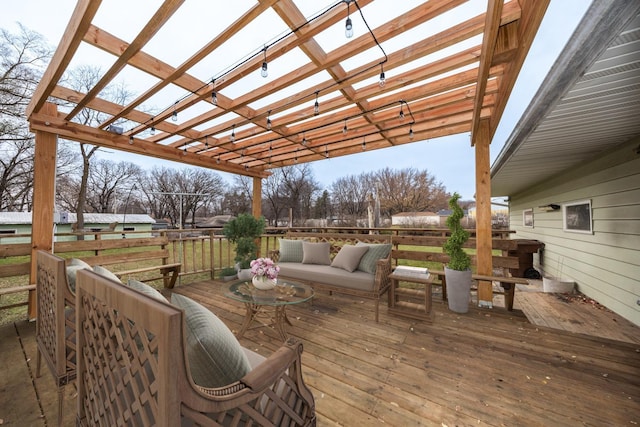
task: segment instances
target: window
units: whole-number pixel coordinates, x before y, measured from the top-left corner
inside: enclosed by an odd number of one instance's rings
[[[592,234],[592,219],[591,200],[585,200],[583,201],[568,203],[563,205],[563,227],[564,231],[581,233]]]
[[[534,222],[533,209],[527,209],[523,211],[523,223],[524,227],[532,227],[534,226]]]

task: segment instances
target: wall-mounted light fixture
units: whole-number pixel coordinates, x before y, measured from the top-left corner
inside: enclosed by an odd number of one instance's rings
[[[538,207],[540,211],[549,212],[558,210],[562,207],[558,204],[550,204],[546,205],[543,205]]]

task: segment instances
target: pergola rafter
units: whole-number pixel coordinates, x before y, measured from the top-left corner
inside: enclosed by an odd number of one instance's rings
[[[151,53],[154,41],[177,14],[191,5],[183,0],[164,0],[131,37],[116,36],[118,26],[99,28],[95,16],[110,4],[97,0],[79,0],[60,43],[26,112],[32,128],[38,134],[56,134],[64,138],[157,158],[253,177],[255,186],[275,168],[397,146],[458,133],[469,133],[476,152],[476,174],[478,207],[479,241],[490,240],[489,146],[525,58],[550,0],[488,0],[484,11],[477,8],[480,3],[461,0],[413,1],[409,7],[373,0],[336,0],[315,16],[305,16],[303,0],[263,0],[252,3],[226,22],[211,21],[211,27],[196,29],[212,35],[201,44],[190,46],[187,34],[193,28],[184,28],[180,48],[185,59],[175,64]],[[112,59],[96,86],[83,93],[66,86],[62,77],[83,44]],[[203,69],[211,69],[211,61],[221,61],[219,51],[243,35],[255,40],[251,27],[267,17],[281,33],[272,41],[265,40],[263,46],[233,45],[238,57],[252,51],[244,59],[230,58],[218,75],[203,75]],[[123,105],[99,98],[102,88],[134,71],[148,76],[134,100]],[[347,4],[354,19],[363,17],[356,37],[334,44],[326,42],[347,18]],[[96,126],[85,126],[74,121],[75,115],[85,107],[104,114],[105,119]],[[261,80],[257,75],[265,57],[270,63],[283,64],[283,71]],[[490,247],[482,246],[478,264],[479,273],[491,273]],[[383,69],[387,79],[383,88],[374,80]],[[401,106],[412,113],[403,120],[397,116]],[[144,104],[164,99],[160,110]],[[321,99],[319,115],[314,112],[314,100]],[[368,17],[376,15],[376,24],[368,28]],[[174,111],[185,119],[172,121]],[[59,109],[46,106],[59,100]]]

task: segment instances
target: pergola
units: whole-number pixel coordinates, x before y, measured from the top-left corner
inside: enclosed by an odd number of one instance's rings
[[[231,6],[201,4],[201,8],[183,0],[167,0],[149,5],[146,16],[111,10],[99,0],[79,0],[65,32],[26,112],[36,141],[33,216],[33,250],[51,250],[57,137],[147,156],[253,177],[253,214],[260,215],[261,180],[275,168],[402,145],[458,133],[470,133],[475,153],[477,217],[477,265],[479,274],[491,274],[490,144],[512,89],[550,0],[440,0],[399,2],[364,0],[332,1],[317,13],[318,3],[301,0],[238,0]],[[86,52],[97,52],[110,64],[95,86],[82,93],[65,85],[64,73]],[[121,79],[133,79],[141,89],[134,100],[123,105],[100,97],[104,87]],[[106,118],[96,126],[80,125],[78,116],[85,108],[101,113]],[[480,305],[491,306],[491,283],[479,285]],[[97,26],[108,14],[128,17],[126,23],[111,20],[109,29]],[[345,38],[345,26],[352,24],[355,36]],[[206,14],[208,25],[199,25],[202,14]],[[180,55],[167,55],[167,49],[179,50]],[[160,105],[152,113],[146,104]],[[36,275],[32,264],[32,283]]]

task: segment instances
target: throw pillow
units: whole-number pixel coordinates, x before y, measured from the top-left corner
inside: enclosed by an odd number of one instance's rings
[[[102,276],[112,280],[119,283],[122,283],[120,279],[113,273],[107,269],[101,266],[97,265],[93,267],[93,271],[98,274]]]
[[[392,245],[390,244],[371,244],[362,242],[358,242],[355,246],[365,246],[370,249],[364,254],[359,263],[357,269],[368,273],[375,274],[377,260],[380,259],[387,258],[390,253]]]
[[[283,239],[278,239],[279,243],[279,262],[295,262],[299,263],[302,262],[303,256],[303,245],[302,247],[303,240],[297,240]]]
[[[133,279],[129,279],[127,283],[128,286],[150,297],[163,302],[168,302],[167,300],[158,290],[147,284]]]
[[[303,242],[303,255],[302,264],[312,264],[329,265],[331,264],[330,253],[330,242],[321,242],[317,243],[307,242]]]
[[[69,287],[71,291],[75,293],[76,283],[76,275],[78,270],[85,269],[92,270],[92,267],[87,263],[81,260],[76,258],[72,258],[66,262],[66,270],[67,282]]]
[[[346,245],[341,248],[339,252],[336,256],[331,264],[332,267],[340,268],[350,272],[356,271],[362,257],[370,249],[366,246],[360,246]]]
[[[174,293],[170,301],[176,306],[183,309],[185,314],[187,355],[193,381],[200,386],[209,388],[226,386],[244,377],[251,369],[249,361],[239,342],[226,325],[208,309],[187,297]]]

